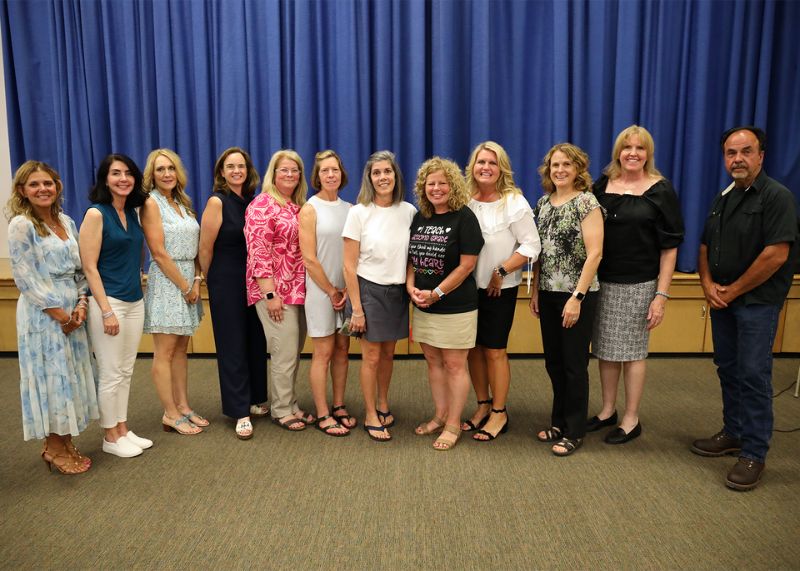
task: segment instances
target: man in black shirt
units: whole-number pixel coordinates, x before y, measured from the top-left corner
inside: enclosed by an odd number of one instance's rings
[[[702,287],[711,311],[714,358],[721,384],[723,403],[723,430],[711,437],[694,441],[691,451],[704,456],[740,455],[738,461],[728,473],[725,485],[736,490],[750,490],[758,485],[764,467],[773,425],[772,394],[772,348],[780,311],[792,281],[791,249],[797,245],[797,217],[794,197],[784,186],[767,176],[762,169],[766,138],[765,132],[755,127],[747,126],[730,129],[723,134],[721,141],[726,169],[733,178],[733,183],[715,198],[702,235],[698,264]]]

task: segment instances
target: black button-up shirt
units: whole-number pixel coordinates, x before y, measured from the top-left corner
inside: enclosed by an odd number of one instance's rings
[[[794,197],[788,189],[770,177],[762,170],[753,183],[746,191],[735,187],[724,195],[720,193],[714,200],[703,231],[702,242],[707,248],[709,270],[713,280],[721,285],[727,285],[738,279],[752,264],[766,246],[787,242],[796,250],[798,231],[798,218]],[[763,304],[782,305],[791,284],[794,255],[790,255],[786,263],[761,285],[737,298],[736,302],[747,304]]]

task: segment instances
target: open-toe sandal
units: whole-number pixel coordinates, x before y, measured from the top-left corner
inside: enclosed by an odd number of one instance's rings
[[[336,414],[337,412],[342,410],[346,410],[346,405],[337,406],[332,407],[332,415],[335,420],[346,428],[351,429],[357,427],[358,423],[357,419],[353,416],[348,413],[344,413]]]
[[[310,425],[316,423],[317,419],[312,413],[307,413],[301,410],[299,410],[295,413],[295,417],[306,425]],[[296,416],[299,414],[301,416]]]
[[[390,409],[385,412],[376,409],[376,413],[383,427],[389,428],[393,427],[395,423],[395,418]],[[387,417],[392,417],[391,422],[386,422]]]
[[[286,417],[278,418],[272,418],[271,421],[278,426],[286,430],[295,432],[296,431],[300,431],[305,429],[307,425],[303,420],[293,415],[287,415]]]
[[[422,423],[414,429],[415,434],[420,436],[424,436],[436,433],[441,431],[446,424],[445,420],[438,417],[435,417],[429,421]],[[433,428],[428,428],[431,423],[435,424]]]
[[[235,433],[238,439],[245,440],[252,438],[253,434],[253,427],[249,417],[245,417],[237,420],[235,429]]]
[[[182,435],[195,435],[201,433],[202,429],[191,422],[187,416],[182,416],[176,419],[174,419],[164,414],[162,417],[162,428],[164,432],[169,432],[174,431]]]
[[[389,442],[392,438],[388,431],[386,426],[372,426],[365,424],[362,426],[367,433],[370,439],[374,441],[381,442]],[[376,436],[371,433],[374,432],[384,432],[389,436],[386,438],[381,438]]]
[[[477,423],[473,423],[471,419],[465,420],[463,424],[467,425],[469,428],[462,428],[462,431],[469,432],[473,431],[478,430],[484,427],[490,416],[491,412],[487,412]],[[487,399],[485,400],[478,400],[477,403],[480,406],[486,404],[492,405],[492,399]]]
[[[344,437],[350,435],[349,429],[338,422],[325,427],[321,426],[321,422],[331,419],[336,419],[330,415],[326,415],[318,418],[314,426],[319,430],[327,435],[335,437]],[[340,431],[344,428],[344,432]]]
[[[203,417],[192,410],[190,410],[185,413],[182,413],[184,417],[188,418],[194,425],[201,427],[206,427],[210,424],[208,420]]]
[[[454,425],[445,425],[441,435],[434,441],[433,446],[434,449],[440,451],[446,451],[452,449],[457,443],[460,438],[462,432],[460,426]],[[455,440],[451,442],[451,441],[444,438],[447,433],[455,435]]]
[[[582,445],[583,438],[571,439],[564,437],[553,445],[552,451],[554,455],[562,457],[571,455],[573,453]],[[556,447],[560,447],[564,449],[564,451],[560,451],[556,450]]]
[[[487,442],[496,439],[499,435],[507,432],[510,425],[508,415],[506,411],[506,406],[502,409],[491,409],[492,413],[500,414],[505,413],[506,415],[505,423],[502,425],[501,429],[494,434],[484,429],[480,429],[473,435],[473,439],[479,442]],[[488,438],[478,438],[478,435],[483,435]]]
[[[558,441],[562,436],[562,432],[560,428],[556,427],[549,427],[551,428],[544,429],[537,433],[537,439],[541,442],[549,443]],[[544,432],[544,437],[539,434]]]

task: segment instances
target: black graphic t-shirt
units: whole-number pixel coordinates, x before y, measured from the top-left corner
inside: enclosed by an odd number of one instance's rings
[[[459,264],[461,255],[478,255],[484,243],[479,223],[473,212],[466,206],[457,211],[440,214],[434,214],[428,219],[418,212],[412,221],[410,234],[409,261],[414,270],[416,287],[423,290],[434,290]],[[446,293],[445,298],[422,310],[431,313],[449,314],[468,312],[477,309],[477,287],[474,277],[471,273],[455,290]]]

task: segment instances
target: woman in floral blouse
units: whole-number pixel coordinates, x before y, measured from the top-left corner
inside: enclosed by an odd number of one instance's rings
[[[589,347],[599,282],[596,275],[602,254],[603,234],[603,211],[591,190],[592,181],[588,171],[589,159],[585,152],[573,144],[563,143],[550,148],[539,169],[545,194],[538,202],[534,210],[542,244],[542,251],[536,267],[530,306],[532,313],[540,319],[546,367],[553,387],[553,402],[550,427],[539,432],[537,437],[541,442],[553,442],[552,453],[558,456],[568,456],[580,447],[585,434],[588,403],[588,373]]]
[[[295,388],[299,355],[305,340],[306,328],[303,306],[305,299],[305,270],[299,243],[299,212],[306,199],[307,190],[302,159],[294,150],[280,150],[272,156],[265,174],[261,194],[252,201],[246,210],[244,231],[247,247],[246,278],[248,305],[255,305],[264,329],[270,354],[269,392],[271,399],[271,414],[273,422],[288,430],[299,431],[315,420],[312,414],[306,415],[297,404]]]

